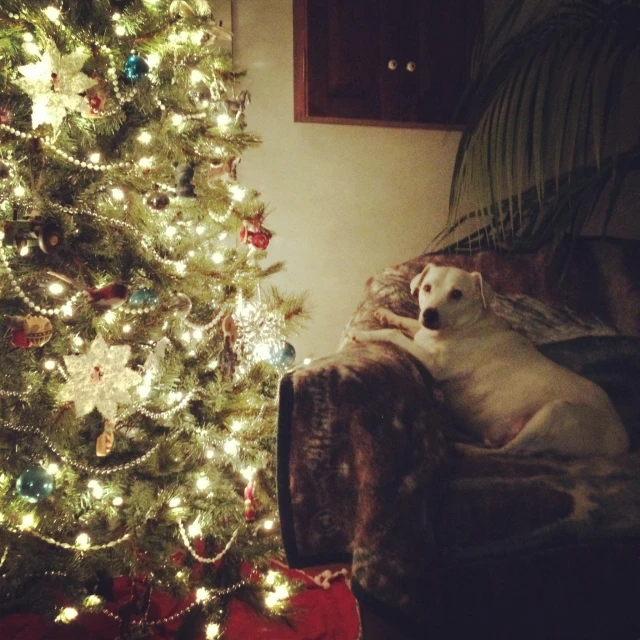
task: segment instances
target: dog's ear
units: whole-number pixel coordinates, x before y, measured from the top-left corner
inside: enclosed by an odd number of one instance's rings
[[[485,309],[490,305],[494,298],[494,292],[492,288],[489,283],[484,280],[480,271],[471,273],[472,278],[476,281],[483,304],[483,306]]]
[[[427,274],[431,266],[431,263],[428,263],[420,273],[415,276],[412,280],[410,284],[410,291],[412,295],[415,295],[419,289],[424,278]]]

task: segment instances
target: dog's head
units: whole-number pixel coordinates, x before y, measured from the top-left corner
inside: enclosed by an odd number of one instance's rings
[[[493,291],[479,272],[468,272],[457,268],[427,264],[423,271],[414,277],[410,284],[412,294],[418,294],[420,310],[419,322],[426,328],[437,331],[445,329],[463,327],[474,323],[484,314],[493,298]]]

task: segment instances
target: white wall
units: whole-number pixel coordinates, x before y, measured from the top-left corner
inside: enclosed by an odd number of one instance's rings
[[[239,169],[239,180],[248,187],[258,189],[271,212],[267,224],[276,234],[269,247],[269,259],[287,261],[287,270],[272,281],[290,291],[309,291],[312,318],[308,327],[292,339],[300,360],[305,357],[316,357],[335,352],[342,329],[361,297],[365,280],[385,267],[420,254],[445,223],[451,173],[459,135],[453,132],[340,125],[293,123],[293,33],[292,0],[232,0],[235,62],[249,72],[242,85],[252,93],[252,101],[246,113],[250,130],[262,135],[263,145],[244,154]]]

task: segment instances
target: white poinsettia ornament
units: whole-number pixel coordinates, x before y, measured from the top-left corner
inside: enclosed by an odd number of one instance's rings
[[[88,115],[91,107],[85,96],[79,95],[99,82],[80,71],[89,55],[84,48],[79,48],[70,54],[62,55],[53,42],[49,42],[39,61],[18,67],[19,73],[24,76],[14,81],[33,101],[32,113],[32,125],[34,129],[43,124],[51,124],[55,130],[59,129],[68,112],[78,112]]]
[[[75,356],[64,356],[68,379],[62,390],[62,400],[74,402],[77,417],[85,416],[95,408],[108,420],[115,421],[117,405],[131,405],[132,399],[128,389],[141,383],[142,375],[126,367],[132,351],[127,345],[117,346],[108,346],[102,337],[98,336],[94,340],[87,351],[83,354]]]

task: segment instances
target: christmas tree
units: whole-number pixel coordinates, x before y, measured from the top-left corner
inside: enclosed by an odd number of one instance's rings
[[[208,0],[70,0],[55,4],[40,1],[0,0],[0,553],[0,615],[16,611],[44,611],[63,624],[88,608],[118,619],[122,635],[140,635],[168,620],[153,620],[148,605],[155,592],[165,592],[185,603],[170,621],[194,629],[189,637],[221,637],[229,599],[240,596],[269,613],[284,607],[289,588],[282,575],[267,571],[267,563],[279,549],[274,477],[276,396],[279,378],[296,356],[286,337],[303,314],[303,301],[262,282],[283,266],[264,262],[270,236],[260,195],[239,185],[236,173],[240,154],[259,140],[246,131],[245,110],[251,100],[225,46],[231,37]],[[130,579],[131,598],[114,609],[107,600],[115,577]]]

